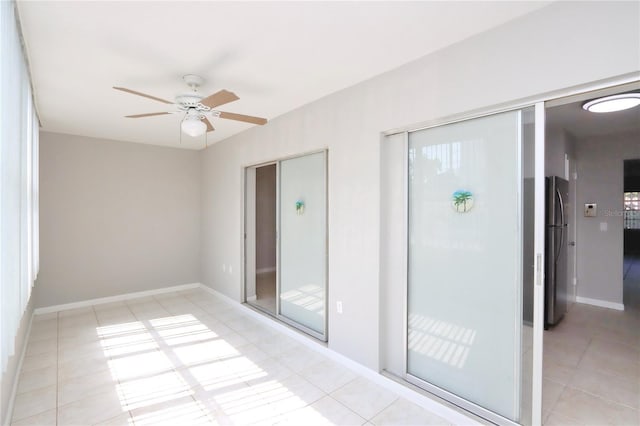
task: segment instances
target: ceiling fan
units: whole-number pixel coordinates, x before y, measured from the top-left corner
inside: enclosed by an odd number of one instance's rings
[[[182,77],[191,90],[190,93],[177,95],[174,102],[122,87],[113,87],[113,89],[140,96],[177,107],[176,111],[159,112],[131,115],[126,116],[126,118],[138,118],[163,115],[184,113],[184,117],[181,123],[181,130],[189,136],[195,137],[214,130],[209,117],[220,118],[262,125],[266,124],[267,120],[263,118],[216,110],[217,107],[239,99],[237,95],[232,92],[223,89],[207,97],[202,96],[198,93],[198,89],[205,81],[199,76],[190,74]]]

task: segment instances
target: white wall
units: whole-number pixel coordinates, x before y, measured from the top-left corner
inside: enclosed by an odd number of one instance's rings
[[[579,213],[584,203],[597,203],[597,218],[586,218],[583,214],[577,214],[578,286],[576,296],[619,304],[623,304],[623,220],[622,213],[624,185],[623,160],[628,159],[640,159],[640,132],[631,132],[591,138],[577,141],[576,150],[578,179],[577,184],[577,204]],[[605,224],[607,231],[601,230],[601,224]]]
[[[575,139],[573,135],[560,126],[548,126],[545,133],[545,176],[558,176],[569,181],[569,199],[565,201],[565,210],[567,214],[568,231],[568,242],[576,241],[575,204],[576,196],[575,192],[576,182],[571,173],[571,168],[575,173]],[[577,255],[576,246],[568,245],[566,258],[567,262],[567,279],[568,299],[571,304],[575,301],[576,289],[574,285],[574,277],[577,281],[577,273],[576,268],[577,262],[576,257]],[[547,117],[554,115],[553,108],[546,110]],[[565,158],[569,159],[569,169],[565,164]]]
[[[199,247],[200,213],[200,165],[197,152],[193,151],[43,132],[40,141],[41,172],[40,176],[41,266],[35,289],[35,307],[48,306],[199,281],[200,265]]]
[[[257,127],[208,148],[202,156],[203,237],[202,242],[202,282],[240,301],[242,253],[242,167],[249,165],[328,147],[329,299],[329,347],[373,369],[379,369],[379,339],[380,245],[386,242],[380,240],[380,132],[393,128],[637,71],[640,63],[639,3],[563,2],[551,5],[521,19],[430,55],[395,70],[329,96],[279,117],[263,127]],[[335,314],[337,300],[343,301],[344,314]]]
[[[561,128],[547,128],[545,136],[545,176],[558,176],[568,180],[568,176],[565,169],[565,156],[574,157],[574,147],[573,136]]]

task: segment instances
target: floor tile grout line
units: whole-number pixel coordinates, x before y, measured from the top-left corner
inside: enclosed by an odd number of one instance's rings
[[[356,377],[344,384],[338,387],[329,393],[330,395],[345,387],[346,386],[361,377],[362,376],[360,376],[356,374]]]
[[[594,338],[592,334],[589,338],[589,341],[585,348],[582,352],[576,365],[573,369],[574,370],[572,375],[571,376],[567,385],[573,380],[578,371],[578,369],[591,345],[592,345]]]
[[[558,403],[562,395],[565,391],[567,387],[567,384],[562,384],[562,389],[559,396],[558,397],[554,402],[552,406],[549,410],[547,414],[543,420],[543,424],[545,423],[548,418],[554,410]]]
[[[139,321],[142,322],[138,317],[133,311],[129,305],[126,300],[124,301],[124,305],[134,318]],[[136,422],[135,422],[132,411],[131,409],[128,409],[127,412],[132,423],[135,425]],[[121,383],[119,375],[118,375],[117,379],[118,385],[119,385],[123,384]]]
[[[570,414],[573,414],[573,412],[569,414],[563,413],[559,413],[555,411],[555,406],[554,409],[549,412],[544,422],[543,421],[543,425],[546,424],[546,420],[554,414],[567,418],[578,423],[582,421],[578,418],[576,418]]]
[[[384,411],[400,399],[400,397],[396,397],[393,401],[377,412],[366,421],[372,422],[372,418],[373,419]]]
[[[291,375],[298,377],[304,382],[318,389],[321,396],[310,402],[305,401],[304,407],[310,406],[326,396],[337,402],[358,417],[366,422],[370,419],[366,419],[344,403],[335,399],[330,393],[325,391],[309,381],[306,377],[301,375],[300,372],[289,368],[286,364],[280,361],[280,357],[283,353],[272,353],[263,351],[267,359],[280,363],[291,371]],[[60,331],[63,325],[59,320],[59,313],[57,313],[56,334],[56,424],[58,424],[58,420],[59,396],[61,381],[59,380],[60,360],[59,354],[61,349],[61,342]],[[253,340],[247,339],[242,332],[252,330],[249,328],[243,330],[238,330],[228,326],[229,322],[237,321],[239,319],[231,319],[229,320],[218,320],[220,324],[230,328],[234,333],[246,340],[248,344],[253,344]],[[396,395],[393,400],[378,411],[371,418],[375,417],[402,398]],[[356,377],[344,384],[331,391],[335,392],[356,380],[363,377],[356,373]],[[98,318],[98,314],[94,305],[91,308],[98,327],[104,324]],[[131,307],[125,303],[124,305],[129,312],[136,320],[140,320],[140,317],[134,313]],[[204,313],[216,320],[216,317],[207,310],[203,309]],[[277,417],[280,417],[297,410],[284,411]],[[187,297],[181,296],[193,305],[198,306]],[[166,310],[165,306],[169,306],[169,304],[162,305],[159,301],[155,301]],[[323,355],[322,361],[329,361],[331,360]],[[193,401],[197,402],[195,395],[190,395]],[[132,419],[132,412],[128,410],[129,419]],[[116,381],[118,384],[122,383],[119,376]],[[167,311],[168,315],[180,315],[180,313],[173,314]],[[172,371],[177,372],[175,365]],[[246,316],[240,315],[241,319]],[[245,381],[246,385],[250,383]],[[210,413],[212,416],[216,413]],[[112,359],[109,355],[108,359]],[[170,347],[167,345],[160,345],[165,346]],[[202,411],[206,414],[208,412]]]
[[[552,382],[555,384],[563,386],[563,387],[567,385],[567,383],[563,383],[563,382],[553,377],[550,377],[543,374],[543,380],[547,380]]]
[[[148,331],[152,338],[158,345],[158,347],[163,355],[167,356],[162,348],[171,349],[171,348],[166,342],[164,338],[156,332],[149,319],[140,319],[127,305],[127,307],[134,317],[143,324]],[[168,358],[172,366],[172,372],[182,379],[192,393],[189,394],[189,396],[197,406],[199,401],[194,396],[195,393],[193,388],[185,378],[173,362]],[[200,408],[201,411],[205,417],[214,416],[208,409]],[[174,315],[158,301],[155,301],[165,310],[168,315]],[[135,420],[133,417],[132,409],[128,411],[131,419],[135,425]],[[157,336],[154,336],[154,331]]]
[[[358,413],[353,410],[353,409],[337,399],[330,394],[328,392],[327,396],[337,403],[345,408],[365,421],[363,422],[366,423],[371,421]]]
[[[627,403],[611,399],[609,393],[602,395],[579,386],[576,381],[581,375],[587,373],[583,367],[586,358],[593,351],[605,355],[612,352],[606,349],[611,345],[618,345],[631,351],[631,359],[638,350],[637,344],[634,344],[635,340],[631,341],[623,332],[622,336],[617,335],[613,337],[606,334],[608,329],[620,330],[624,331],[637,322],[638,318],[635,309],[627,309],[625,305],[625,312],[613,312],[602,308],[594,310],[590,307],[584,307],[582,313],[582,320],[577,323],[571,323],[569,328],[565,332],[575,335],[574,328],[586,320],[595,327],[588,327],[584,328],[585,333],[579,334],[589,339],[585,349],[580,355],[578,362],[575,366],[569,367],[570,377],[566,384],[545,376],[545,379],[553,381],[563,386],[562,394],[555,401],[546,417],[556,414],[575,420],[580,421],[574,417],[573,412],[567,414],[557,412],[558,405],[563,395],[568,389],[594,398],[609,407],[628,410],[640,416],[640,409]],[[596,369],[599,374],[626,381],[629,377],[614,370],[602,369]],[[592,367],[589,371],[596,371]],[[603,377],[604,381],[608,377]],[[628,381],[633,382],[633,378]]]
[[[305,406],[301,408],[306,408],[326,396],[329,396],[327,392],[312,383],[298,372],[290,368],[284,364],[279,359],[282,353],[279,353],[275,355],[271,355],[265,352],[267,359],[283,365],[283,366],[291,371],[291,375],[286,378],[297,376],[304,382],[320,391],[322,395],[318,398],[311,402],[305,402]],[[241,315],[236,319],[232,319],[228,321],[221,321],[222,324],[228,327],[237,334],[246,340],[247,340],[247,344],[252,344],[252,341],[244,336],[243,331],[249,330],[247,329],[241,330],[233,328],[229,323],[230,322],[237,321],[241,319],[247,319],[245,315]],[[279,413],[277,417],[285,416],[298,409],[287,412]],[[252,387],[251,383],[243,379],[243,383],[250,387]],[[269,402],[267,402],[268,405],[273,405]],[[259,391],[258,394],[262,394]]]
[[[567,384],[566,387],[589,395],[596,398],[600,399],[604,401],[615,405],[619,405],[637,411],[639,411],[640,407],[634,407],[626,404],[619,401],[615,401],[607,398],[601,395],[599,395],[588,390],[576,387],[569,384]]]

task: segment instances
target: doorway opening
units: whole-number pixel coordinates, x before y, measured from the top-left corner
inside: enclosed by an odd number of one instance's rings
[[[588,101],[605,96],[640,91],[640,82],[635,82],[546,102],[546,155],[545,174],[567,180],[569,184],[568,205],[564,205],[567,218],[565,280],[558,288],[566,288],[566,292],[557,296],[568,301],[564,317],[544,332],[543,381],[543,424],[560,423],[597,424],[611,422],[621,424],[637,422],[638,399],[637,378],[628,373],[637,370],[637,358],[640,353],[640,342],[637,331],[640,327],[640,262],[634,259],[639,246],[634,244],[632,233],[626,231],[632,222],[633,193],[640,190],[627,185],[626,171],[636,165],[624,160],[640,158],[640,107],[608,113],[592,113],[582,107]],[[582,410],[583,405],[591,406],[594,410]]]
[[[255,208],[252,220],[255,231],[255,244],[252,244],[254,251],[251,256],[255,261],[255,267],[251,268],[252,277],[251,281],[255,284],[255,291],[247,291],[247,302],[267,312],[272,315],[276,314],[276,293],[277,236],[276,226],[277,216],[277,168],[275,163],[254,168],[255,178],[255,190],[253,194],[247,194],[254,197],[253,204]]]
[[[625,308],[631,309],[640,310],[640,159],[624,160],[624,198],[623,217],[624,235],[623,288],[623,297]]]

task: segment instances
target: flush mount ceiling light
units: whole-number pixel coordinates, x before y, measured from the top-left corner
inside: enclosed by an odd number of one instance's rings
[[[632,108],[640,105],[640,93],[627,93],[616,95],[603,97],[586,102],[583,106],[583,109],[592,112],[599,113],[614,112]]]

